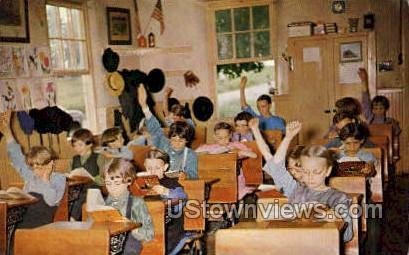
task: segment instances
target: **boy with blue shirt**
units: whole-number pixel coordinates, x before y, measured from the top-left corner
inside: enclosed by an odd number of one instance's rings
[[[240,84],[240,101],[242,110],[249,113],[253,116],[258,118],[260,123],[259,129],[263,131],[268,130],[280,130],[285,134],[285,120],[280,117],[271,114],[271,107],[272,101],[269,95],[264,94],[257,98],[257,108],[260,114],[257,114],[247,103],[245,95],[245,89],[247,81],[247,76],[242,76]]]

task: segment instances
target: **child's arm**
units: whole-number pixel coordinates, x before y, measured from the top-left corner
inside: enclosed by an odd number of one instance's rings
[[[15,140],[10,128],[11,112],[12,111],[8,111],[0,114],[0,131],[4,136],[5,140],[6,138],[7,146],[8,156],[14,167],[21,177],[26,181],[30,179],[34,176],[34,172],[30,169],[28,165],[26,164],[25,157],[22,152],[21,147]]]
[[[364,68],[360,68],[358,72],[358,74],[361,80],[362,96],[362,112],[367,121],[368,121],[373,118],[373,115],[371,110],[371,106],[368,81],[368,76],[367,72]]]
[[[162,105],[164,116],[165,118],[168,117],[169,113],[168,108],[168,100],[171,95],[173,91],[174,90],[170,87],[167,87],[164,92],[163,104]]]
[[[144,201],[144,200],[138,197],[134,197],[132,207],[131,220],[133,220],[137,222],[142,224],[142,226],[141,227],[136,229],[131,232],[134,237],[139,240],[149,241],[149,240],[153,239],[154,235],[154,231],[153,224],[152,220],[145,202]]]
[[[161,185],[155,185],[155,186],[151,188],[155,191],[155,193],[159,194],[167,198],[168,199],[179,199],[179,200],[183,199],[187,199],[187,196],[182,187],[177,187],[173,189],[169,189]]]
[[[234,142],[230,144],[234,147],[233,149],[234,151],[234,148],[238,150],[237,152],[240,159],[243,158],[257,158],[257,154],[251,150],[252,149],[248,147],[244,144],[240,142]]]
[[[270,152],[268,147],[264,140],[258,127],[258,118],[253,118],[249,123],[255,137],[259,149],[266,161],[266,165],[262,169],[272,176],[276,185],[279,189],[283,189],[284,194],[288,197],[294,192],[297,187],[297,183],[296,181],[287,170],[285,166],[285,154],[289,145],[289,143],[286,139],[290,141],[297,134],[301,128],[301,124],[298,122],[292,122],[287,125],[287,136],[283,140],[278,149],[275,156],[273,157]]]
[[[186,162],[185,169],[187,176],[187,178],[191,180],[198,179],[198,162],[197,155],[194,151],[190,150],[189,149]]]
[[[153,115],[150,111],[148,106],[147,103],[147,93],[143,85],[141,83],[138,88],[138,101],[145,115],[146,119],[146,126],[147,130],[151,136],[153,145],[163,150],[169,148],[170,146],[169,140],[168,140],[163,131],[158,120]]]
[[[243,109],[248,107],[248,105],[246,101],[245,90],[246,85],[247,81],[247,77],[246,76],[242,76],[241,78],[240,85],[240,98],[241,108]]]
[[[290,144],[293,138],[298,134],[302,127],[301,123],[297,121],[293,121],[295,122],[290,122],[286,127],[286,135],[282,141],[277,149],[276,153],[274,156],[274,161],[277,163],[283,161],[285,161],[287,151]]]
[[[254,118],[249,121],[249,125],[252,131],[257,145],[261,153],[266,161],[268,161],[273,158],[273,157],[268,146],[264,140],[259,128],[259,120],[258,118]]]

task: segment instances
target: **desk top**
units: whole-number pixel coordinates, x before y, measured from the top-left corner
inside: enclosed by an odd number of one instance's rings
[[[11,208],[16,207],[29,205],[37,202],[38,200],[37,198],[33,197],[34,198],[15,199],[0,199],[0,203],[6,203],[8,209]]]
[[[110,236],[114,236],[124,232],[127,232],[139,227],[141,227],[141,224],[130,221],[115,221],[109,222],[111,221],[99,222],[77,222],[61,221],[56,222],[39,227],[39,229],[50,229],[73,230],[88,230],[92,229],[95,230],[108,229]]]
[[[252,221],[244,221],[239,223],[232,227],[232,229],[261,229],[278,228],[293,229],[297,228],[310,229],[335,229],[342,230],[345,224],[341,221],[336,221],[332,222],[326,221],[316,221],[308,219],[297,219],[295,220],[282,220],[264,221],[260,222]]]

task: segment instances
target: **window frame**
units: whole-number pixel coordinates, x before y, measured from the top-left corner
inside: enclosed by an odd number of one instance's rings
[[[65,68],[59,69],[52,67],[53,73],[58,76],[68,76],[91,75],[91,65],[90,46],[88,27],[87,18],[87,9],[84,3],[76,3],[57,1],[47,0],[45,6],[46,17],[47,15],[47,4],[56,7],[63,7],[71,9],[76,9],[82,11],[84,30],[84,39],[70,38],[65,38],[61,36],[59,37],[50,37],[48,26],[48,19],[46,20],[47,24],[47,35],[48,45],[51,51],[51,40],[60,40],[61,42],[68,41],[79,41],[85,43],[86,51],[85,57],[86,65],[86,69],[72,69],[70,70]],[[58,29],[60,30],[60,15],[57,16]],[[59,54],[63,54],[60,49]]]
[[[274,81],[277,85],[277,48],[276,50],[277,42],[276,38],[277,30],[277,17],[276,8],[274,8],[275,0],[249,0],[245,1],[229,0],[220,0],[208,4],[207,9],[207,14],[208,32],[210,39],[208,44],[210,55],[209,70],[212,70],[211,76],[212,86],[210,90],[215,103],[216,118],[220,119],[217,88],[217,65],[264,61],[273,60],[275,61],[274,71],[275,73]],[[263,6],[264,5],[269,5],[269,18],[270,40],[270,55],[268,56],[245,58],[236,58],[225,60],[218,60],[218,52],[216,24],[216,11],[227,9],[231,9],[245,7]],[[233,36],[233,52],[236,56],[235,36]],[[248,32],[258,31],[251,28]],[[232,25],[234,25],[234,18],[232,14]],[[238,34],[235,32],[229,32],[233,35]],[[249,18],[252,19],[252,14]],[[251,49],[252,52],[254,49]]]
[[[88,125],[84,126],[94,132],[99,132],[98,125],[97,117],[96,98],[96,94],[94,80],[93,65],[92,50],[90,38],[88,18],[88,10],[87,6],[86,1],[81,0],[74,3],[67,0],[63,1],[59,0],[46,0],[46,2],[44,5],[44,10],[46,15],[47,29],[47,37],[48,45],[51,51],[49,32],[48,29],[48,23],[46,5],[52,5],[58,7],[62,7],[80,9],[83,15],[84,31],[86,51],[86,56],[87,66],[86,70],[52,70],[54,77],[58,78],[62,78],[70,76],[82,76],[86,83],[89,83],[89,86],[85,86],[83,87],[85,110],[85,114],[87,121]]]

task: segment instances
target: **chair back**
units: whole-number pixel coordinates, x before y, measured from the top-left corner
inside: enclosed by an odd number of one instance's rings
[[[238,198],[237,173],[237,153],[226,153],[222,154],[198,154],[198,173],[200,179],[213,179],[218,177],[219,181],[211,185],[210,194],[208,200],[209,203],[233,203],[237,202]]]
[[[203,209],[199,206],[205,205],[205,180],[180,180],[179,183],[183,186],[184,190],[188,197],[188,201],[184,208],[184,227],[185,231],[205,231],[205,215],[203,215]],[[200,209],[198,210],[190,210],[191,206]]]
[[[247,141],[249,142],[244,142],[245,145],[250,148],[257,154],[257,158],[248,158],[243,160],[242,163],[242,168],[245,179],[245,184],[248,185],[258,185],[262,183],[263,181],[262,160],[262,155],[258,148],[258,147],[255,141]]]

